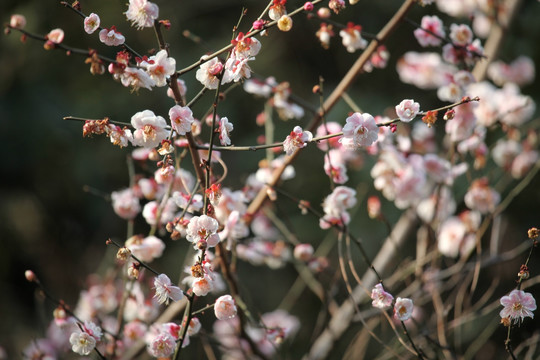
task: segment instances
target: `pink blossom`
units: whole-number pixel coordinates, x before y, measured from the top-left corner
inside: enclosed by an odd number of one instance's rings
[[[324,160],[324,169],[326,174],[331,178],[334,183],[339,184],[343,184],[348,181],[347,170],[345,164],[345,160],[342,151],[338,149],[332,149],[325,155]]]
[[[335,14],[338,14],[341,10],[345,8],[345,1],[343,0],[330,0],[328,4],[328,7],[332,10],[333,10]]]
[[[439,46],[445,36],[444,26],[440,18],[436,16],[429,16],[427,15],[422,18],[421,23],[421,28],[415,30],[414,35],[418,41],[420,45],[424,47],[431,46]]]
[[[326,23],[322,23],[321,22],[319,30],[315,33],[320,42],[322,47],[325,49],[329,48],[330,44],[331,36],[332,38],[335,34],[332,30],[332,25],[327,25]]]
[[[261,48],[261,44],[256,38],[252,37],[246,37],[241,31],[236,38],[230,42],[235,46],[233,50],[233,56],[235,57],[248,58],[256,56],[259,52]]]
[[[291,155],[298,149],[304,148],[307,144],[309,142],[313,139],[313,134],[309,131],[303,131],[300,126],[295,126],[293,130],[287,137],[283,143],[283,147],[287,155]]]
[[[194,121],[193,115],[191,109],[186,106],[183,107],[179,105],[174,105],[169,111],[169,117],[171,121],[171,124],[174,130],[180,135],[185,135],[186,133],[191,131],[191,127]]]
[[[162,253],[165,248],[165,245],[162,240],[154,236],[149,236],[144,238],[141,236],[134,236],[126,241],[125,245],[132,253],[135,256],[140,260],[146,262],[150,262],[156,258],[161,257]]]
[[[235,317],[237,313],[237,309],[234,300],[231,295],[225,295],[218,298],[215,303],[214,307],[214,311],[217,319],[222,320],[231,318]]]
[[[372,289],[371,296],[372,302],[372,306],[377,308],[384,309],[391,306],[392,302],[393,302],[394,298],[391,294],[385,291],[382,285],[382,284],[379,283],[375,285],[376,286]]]
[[[411,299],[398,297],[396,300],[394,307],[394,316],[397,320],[404,321],[405,321],[411,318],[412,313],[413,309],[413,302]]]
[[[170,132],[166,128],[167,124],[164,118],[160,116],[156,116],[151,110],[144,110],[133,115],[131,119],[131,123],[135,130],[133,134],[133,145],[138,146],[151,147],[155,147],[161,143],[161,141],[167,138]]]
[[[254,57],[234,56],[230,56],[225,65],[225,71],[223,75],[222,83],[228,83],[232,81],[237,82],[251,77],[251,69],[248,64],[248,61],[256,59]]]
[[[481,179],[474,180],[465,195],[464,200],[465,203],[469,209],[476,210],[483,214],[493,212],[500,201],[500,194],[490,187],[487,178],[479,178]]]
[[[231,145],[230,134],[233,130],[234,129],[233,124],[229,122],[227,117],[224,117],[219,120],[219,127],[218,129],[219,133],[219,137],[221,145],[226,146],[227,146]]]
[[[158,218],[157,219],[159,205],[156,200],[148,202],[144,205],[143,209],[142,214],[146,221],[149,225],[153,225],[157,224]],[[176,209],[176,205],[174,199],[168,199],[164,207],[161,212],[161,216],[159,220],[159,224],[163,224],[173,220],[174,216],[174,212]]]
[[[62,29],[58,28],[50,31],[45,37],[47,40],[44,45],[44,47],[47,51],[54,48],[56,44],[60,44],[63,41],[64,37],[64,32]]]
[[[137,27],[139,29],[146,27],[154,27],[154,21],[158,18],[159,14],[159,9],[157,5],[149,1],[145,0],[129,0],[129,5],[128,9],[125,13],[128,20],[132,22],[132,25]]]
[[[274,0],[274,4],[269,8],[268,15],[271,19],[276,21],[278,20],[283,16],[287,14],[287,12],[285,6],[284,7],[285,2],[275,1]]]
[[[152,91],[152,87],[156,85],[155,81],[149,76],[147,72],[140,68],[126,67],[122,73],[114,75],[115,79],[119,78],[123,86],[127,87],[131,86],[134,91],[138,91],[139,88],[145,88]]]
[[[176,62],[174,58],[170,57],[169,58],[166,50],[160,50],[156,55],[152,56],[146,60],[143,60],[140,64],[141,67],[145,68],[150,77],[155,81],[157,87],[161,87],[167,84],[166,79],[170,76],[175,73]]]
[[[23,29],[26,25],[27,22],[25,16],[18,14],[13,14],[10,18],[10,24],[9,22],[10,27],[17,29]]]
[[[395,108],[397,115],[402,122],[410,122],[416,117],[420,110],[420,104],[411,99],[405,99],[398,104]]]
[[[457,25],[459,24],[451,24],[450,28],[450,32],[449,36],[452,41],[454,45],[465,46],[472,42],[473,36],[472,31],[468,25],[463,24]]]
[[[529,317],[534,318],[533,311],[537,308],[535,299],[532,294],[525,292],[521,290],[512,290],[509,295],[503,296],[500,300],[501,305],[505,307],[500,311],[500,315],[502,319],[508,318],[515,323],[519,323],[519,322],[524,320],[525,317]]]
[[[436,53],[429,53],[407,52],[402,58],[398,60],[397,69],[399,76],[402,82],[414,85],[422,89],[433,89],[441,87],[447,83],[447,75],[455,73],[457,71],[454,66],[449,65],[443,62],[440,55]]]
[[[181,96],[184,98],[187,92],[187,87],[183,79],[177,79],[178,88]],[[175,98],[174,95],[174,94],[171,88],[168,88],[167,91],[167,96],[173,99]]]
[[[98,15],[92,12],[89,16],[85,17],[84,22],[84,29],[86,33],[91,34],[93,33],[99,28],[100,24],[100,19]]]
[[[134,194],[132,189],[127,188],[123,190],[119,191],[112,192],[111,197],[113,208],[116,214],[122,218],[127,220],[135,218],[140,211],[141,207],[138,199]]]
[[[148,344],[147,349],[150,355],[159,358],[167,358],[171,356],[174,352],[176,343],[175,339],[170,333],[166,332],[160,332],[155,335],[151,337],[147,341]]]
[[[456,142],[464,140],[468,138],[472,135],[476,125],[476,118],[474,111],[474,105],[471,103],[467,103],[455,108],[454,118],[450,120],[445,122],[445,131],[449,136],[451,141]]]
[[[511,166],[513,161],[522,151],[522,146],[516,141],[511,139],[507,140],[499,139],[492,150],[492,155],[493,159],[496,164],[504,169],[509,169]]]
[[[213,282],[213,280],[209,275],[205,274],[205,276],[200,278],[194,278],[191,286],[192,286],[193,293],[198,296],[205,296],[214,289]]]
[[[448,257],[456,258],[458,255],[467,231],[465,224],[457,217],[449,217],[440,227],[439,234],[437,239],[438,249],[440,253]]]
[[[373,116],[367,113],[355,113],[346,119],[346,123],[343,129],[343,136],[338,140],[345,148],[352,149],[356,149],[360,147],[366,147],[372,145],[377,139],[379,130],[377,125]]]
[[[219,79],[218,77],[221,72],[223,68],[223,64],[219,61],[217,57],[215,57],[201,65],[199,69],[197,70],[196,75],[196,79],[200,81],[206,88],[211,89],[217,89],[219,83]]]
[[[197,317],[193,317],[190,321],[187,331],[187,334],[190,336],[196,335],[200,330],[202,326],[200,321]]]
[[[535,77],[535,65],[531,58],[526,56],[520,56],[509,64],[506,64],[501,61],[492,61],[488,67],[487,74],[497,86],[502,86],[508,82],[512,82],[520,86],[526,85],[532,82]]]
[[[342,38],[342,43],[346,48],[349,53],[353,53],[359,49],[363,49],[367,46],[368,42],[362,38],[360,31],[361,31],[361,26],[355,24],[351,22],[349,22],[344,30],[340,30],[339,34]]]
[[[171,285],[171,281],[166,274],[160,274],[159,276],[155,277],[154,282],[155,293],[154,298],[156,298],[160,304],[168,304],[169,300],[178,301],[183,298],[183,292],[179,287]]]
[[[316,137],[321,137],[326,135],[338,133],[342,131],[342,125],[336,122],[328,122],[319,126],[316,131]],[[317,143],[317,147],[325,152],[329,148],[338,148],[342,146],[339,141],[339,137],[333,137],[331,138]]]
[[[86,332],[76,331],[70,335],[69,341],[72,346],[72,351],[81,355],[89,355],[91,351],[95,348],[96,344],[96,339],[92,336]]]
[[[127,147],[129,143],[133,140],[133,136],[131,130],[127,129],[127,127],[121,128],[117,125],[109,124],[109,136],[111,143],[120,147],[120,148]]]
[[[83,327],[84,331],[94,338],[96,341],[100,341],[102,334],[102,329],[94,323],[90,321],[85,321]]]
[[[187,234],[186,239],[194,244],[194,248],[200,243],[205,243],[209,247],[214,247],[220,242],[220,238],[217,232],[219,225],[216,219],[206,215],[202,215],[200,216],[196,216],[191,219],[187,228]]]
[[[136,342],[141,338],[143,338],[149,327],[143,322],[138,320],[134,320],[129,322],[124,325],[123,332],[123,340],[126,347],[130,346]]]
[[[125,42],[125,38],[120,32],[116,31],[116,28],[117,27],[113,26],[109,29],[105,28],[100,31],[99,36],[101,42],[109,46],[117,46],[121,45]]]
[[[307,262],[312,258],[314,251],[313,246],[310,244],[299,244],[295,246],[293,253],[294,254],[294,258],[298,260],[303,262]]]
[[[511,174],[514,178],[518,179],[524,176],[535,164],[538,160],[539,156],[538,151],[530,149],[526,149],[526,150],[522,152],[516,156],[512,163],[511,170]]]
[[[330,195],[325,198],[322,205],[325,216],[320,220],[319,224],[322,229],[326,229],[334,225],[342,226],[348,224],[350,220],[350,214],[346,211],[356,205],[356,191],[351,188],[344,186],[337,186]]]
[[[519,88],[516,84],[508,83],[503,86],[498,95],[499,100],[497,103],[501,123],[511,126],[517,127],[528,121],[533,117],[536,107],[535,102],[528,96],[522,95]]]

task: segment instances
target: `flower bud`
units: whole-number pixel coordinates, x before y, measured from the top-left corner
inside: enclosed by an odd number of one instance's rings
[[[277,25],[279,29],[280,30],[286,32],[292,29],[293,21],[291,17],[287,15],[283,15],[278,21]]]

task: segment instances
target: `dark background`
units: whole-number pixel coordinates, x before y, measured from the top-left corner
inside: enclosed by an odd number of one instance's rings
[[[85,185],[105,193],[126,187],[128,183],[126,156],[131,150],[114,147],[104,138],[82,139],[81,123],[61,120],[68,115],[95,118],[109,117],[127,123],[135,112],[150,109],[165,117],[172,102],[165,95],[166,88],[142,89],[135,95],[106,75],[91,76],[83,57],[73,55],[68,57],[61,51],[45,51],[41,43],[29,39],[25,45],[20,42],[18,33],[0,37],[0,152],[3,156],[0,174],[0,342],[14,357],[34,338],[43,336],[43,331],[51,316],[48,308],[35,298],[33,287],[24,280],[24,270],[33,268],[50,292],[74,305],[87,276],[111,261],[104,242],[109,237],[124,239],[126,224],[114,214],[107,199],[82,191]],[[298,15],[289,34],[271,30],[268,37],[259,37],[263,47],[251,69],[262,77],[275,76],[278,81],[290,81],[293,92],[316,106],[319,100],[310,90],[322,75],[325,80],[325,93],[329,94],[357,57],[346,52],[337,33],[329,50],[322,49],[314,35],[319,23]],[[170,18],[172,26],[165,36],[179,69],[194,63],[205,51],[219,49],[230,41],[231,27],[237,22],[242,6],[249,9],[241,30],[245,30],[265,6],[264,1],[199,1],[155,1],[160,7],[160,18]],[[404,98],[413,98],[421,103],[423,109],[440,106],[435,94],[399,83],[394,63],[406,50],[421,50],[412,36],[412,26],[404,24],[387,44],[391,57],[388,69],[361,76],[348,92],[362,109],[373,114],[382,114]],[[4,24],[12,13],[24,14],[28,22],[26,30],[43,35],[57,26],[65,30],[65,44],[81,48],[93,47],[113,57],[113,51],[99,43],[96,34],[89,36],[83,31],[82,19],[55,1],[8,1],[0,4],[1,19]],[[502,48],[501,59],[509,62],[521,54],[532,56],[538,66],[540,57],[540,3],[526,0]],[[230,93],[218,109],[234,123],[233,143],[240,145],[254,144],[256,139],[264,130],[256,126],[254,120],[263,107],[263,100],[250,98],[239,88]],[[297,177],[285,186],[288,191],[318,204],[328,192],[328,182],[322,170],[322,157],[317,149],[311,148],[301,155],[296,165]],[[157,46],[152,30],[137,31],[129,25],[122,14],[127,8],[124,1],[82,1],[83,13],[97,12],[104,26],[117,25],[131,46],[143,53]],[[245,283],[261,312],[273,310],[294,278],[294,270],[288,267],[277,272],[258,269],[258,279],[245,278]],[[539,183],[538,177],[515,201],[505,216],[509,243],[520,240],[530,226],[539,225]],[[352,21],[361,24],[367,33],[376,33],[400,5],[400,1],[360,1],[359,5],[349,7],[334,20],[343,22]],[[223,154],[233,175],[226,180],[226,185],[238,190],[263,156],[263,152],[244,154]],[[318,229],[317,220],[298,216],[294,205],[284,202],[279,209],[290,216],[291,226],[309,242],[317,245],[325,235]],[[377,239],[371,253],[384,236],[384,227],[366,219],[364,208],[365,197],[361,199],[353,227],[361,228],[368,238]],[[364,170],[350,173],[349,184],[364,184],[365,193],[373,194],[369,159]],[[162,269],[173,269],[177,254],[187,251],[187,243],[168,243],[171,250],[162,262]],[[310,117],[308,111],[303,119],[280,123],[276,131],[276,139],[283,139],[293,126],[306,124]],[[329,115],[327,120],[342,122],[350,108],[340,102]],[[188,100],[199,91],[200,87],[192,72],[183,77],[188,86]],[[267,299],[259,298],[257,287],[263,284],[283,288]],[[311,306],[317,310],[316,300],[308,296],[296,311],[307,319]],[[205,45],[196,45],[180,35],[185,28],[202,37]],[[522,89],[538,103],[540,99],[540,85],[536,82]],[[418,22],[424,13],[438,13],[435,7],[418,8],[409,15]],[[211,103],[210,95],[194,107],[195,116],[203,114]],[[391,204],[384,203],[384,209],[390,219],[395,220],[399,214]],[[139,216],[136,230],[142,233],[148,230]],[[302,3],[290,1],[290,9]],[[283,283],[275,279],[289,279]]]

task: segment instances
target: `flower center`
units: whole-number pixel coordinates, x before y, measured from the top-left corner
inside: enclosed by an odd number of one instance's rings
[[[143,136],[145,140],[152,139],[150,140],[155,140],[157,134],[154,127],[152,125],[146,124],[143,128]]]

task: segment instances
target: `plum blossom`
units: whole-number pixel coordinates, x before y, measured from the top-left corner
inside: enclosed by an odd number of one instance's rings
[[[445,32],[443,24],[440,18],[436,16],[429,16],[427,15],[422,18],[421,23],[421,28],[419,28],[414,31],[414,35],[419,43],[422,47],[433,46],[439,46],[445,36]]]
[[[401,100],[400,104],[396,105],[395,109],[397,115],[402,122],[409,122],[413,120],[418,114],[420,110],[420,104],[411,99],[406,99],[402,101]]]
[[[529,317],[534,318],[533,311],[537,308],[535,299],[532,294],[525,292],[522,290],[512,290],[509,295],[503,296],[500,300],[501,305],[505,307],[500,311],[500,315],[502,319],[508,318],[515,323],[519,323],[519,322],[524,320],[525,317]]]
[[[176,339],[168,332],[163,331],[159,332],[153,336],[149,336],[149,339],[147,339],[147,350],[150,355],[159,358],[167,358],[171,356],[174,352],[176,344]]]
[[[123,332],[123,340],[126,347],[128,347],[135,343],[138,339],[143,338],[147,331],[149,327],[143,322],[138,320],[134,320],[129,322],[124,325]]]
[[[109,29],[105,28],[100,31],[99,36],[101,42],[109,46],[117,46],[121,45],[125,42],[125,38],[120,32],[116,31],[116,28],[117,27],[113,26]]]
[[[165,245],[162,240],[154,236],[149,236],[144,238],[141,236],[134,236],[126,241],[125,245],[132,253],[136,257],[140,260],[146,262],[150,262],[156,258],[161,257],[162,254],[165,248]]]
[[[413,302],[411,299],[398,297],[396,300],[394,307],[394,316],[397,320],[404,321],[405,321],[411,318],[413,309]]]
[[[55,44],[59,44],[63,41],[64,37],[64,31],[61,29],[57,28],[50,31],[46,36],[48,43],[49,41]]]
[[[183,298],[183,294],[182,290],[178,287],[171,284],[171,280],[169,278],[166,274],[161,274],[154,278],[154,283],[155,293],[154,298],[156,298],[160,304],[168,304],[169,300],[178,301]]]
[[[312,258],[314,251],[313,247],[311,244],[303,243],[304,244],[300,244],[296,245],[293,252],[294,258],[300,261],[304,262],[308,262]]]
[[[76,331],[70,335],[69,341],[72,346],[72,351],[79,354],[85,356],[90,354],[96,345],[96,339],[88,333],[80,331]]]
[[[320,219],[319,224],[322,229],[329,229],[333,224],[340,226],[348,224],[350,220],[350,214],[346,211],[356,205],[356,192],[354,189],[344,186],[337,186],[330,195],[325,198],[322,205],[325,215]]]
[[[346,119],[346,123],[343,129],[343,136],[338,140],[345,148],[352,149],[356,149],[360,147],[366,147],[371,145],[378,139],[378,127],[373,116],[367,113],[355,113]]]
[[[228,83],[232,81],[237,82],[241,80],[251,78],[251,69],[248,64],[248,61],[254,60],[254,57],[230,56],[225,65],[225,71],[223,77],[222,83]]]
[[[236,57],[240,57],[247,58],[256,56],[259,52],[261,48],[261,44],[256,38],[252,37],[245,37],[244,33],[239,32],[238,36],[230,42],[235,46],[233,50],[233,55]]]
[[[93,33],[99,28],[100,24],[100,19],[98,15],[92,12],[89,16],[85,17],[84,22],[84,29],[86,33],[91,34]]]
[[[190,108],[186,106],[183,107],[179,105],[174,105],[169,111],[169,117],[171,121],[171,124],[174,130],[180,135],[185,135],[186,133],[191,131],[192,123],[193,125],[194,120],[192,112]]]
[[[326,174],[331,178],[334,183],[339,184],[343,184],[348,181],[347,170],[345,165],[345,161],[344,157],[343,152],[338,149],[332,149],[324,156],[324,169]]]
[[[167,124],[164,118],[160,116],[156,116],[151,110],[144,110],[133,115],[131,119],[131,123],[135,130],[133,134],[133,145],[138,146],[142,146],[148,148],[155,147],[160,144],[160,142],[168,137],[169,133],[166,129]]]
[[[127,127],[122,128],[113,124],[109,124],[109,136],[111,143],[118,146],[122,148],[127,146],[132,141],[133,137],[131,130],[127,129]]]
[[[202,326],[202,325],[200,321],[197,317],[193,317],[190,321],[187,331],[187,334],[190,336],[196,335],[200,330]]]
[[[184,80],[180,79],[177,79],[177,83],[180,94],[184,98],[187,92],[187,87]],[[167,96],[173,99],[175,98],[173,90],[170,88],[168,88],[167,91]]]
[[[151,78],[147,72],[140,68],[126,67],[122,73],[113,75],[115,79],[119,78],[123,86],[127,87],[130,86],[132,87],[133,91],[138,91],[139,88],[145,88],[152,91],[152,87],[156,85],[155,81]]]
[[[233,124],[229,122],[227,117],[222,117],[219,121],[219,127],[218,129],[219,133],[219,137],[221,145],[226,146],[227,146],[231,145],[230,134],[230,132],[232,132],[234,128]]]
[[[126,189],[112,192],[111,196],[113,208],[116,214],[122,218],[127,220],[135,218],[140,211],[141,207],[138,199],[135,195],[132,189],[128,188]]]
[[[377,308],[384,309],[391,306],[392,302],[393,302],[394,298],[391,294],[385,291],[382,285],[382,284],[379,283],[375,285],[376,286],[372,289],[371,296],[372,302],[372,306]]]
[[[315,34],[316,36],[319,40],[321,44],[321,45],[324,49],[328,49],[330,45],[330,41],[333,36],[335,35],[333,31],[333,26],[322,22],[319,29]]]
[[[488,75],[496,85],[501,86],[509,82],[515,83],[519,86],[527,85],[533,81],[535,77],[535,66],[533,61],[530,57],[524,56],[520,56],[509,64],[507,64],[499,60],[490,63],[487,70]]]
[[[459,214],[459,216],[453,216],[446,219],[439,228],[437,240],[438,248],[439,252],[446,256],[456,258],[460,253],[463,257],[471,252],[474,248],[476,241],[476,237],[475,232],[480,225],[481,219],[481,214],[476,211],[466,211]]]
[[[205,244],[209,247],[214,247],[220,242],[220,238],[217,232],[219,225],[216,219],[206,215],[192,217],[187,228],[187,234],[186,239],[194,244],[195,249],[201,243]]]
[[[443,62],[440,55],[436,53],[429,53],[407,52],[402,58],[398,60],[397,66],[397,70],[401,81],[405,83],[412,84],[422,89],[433,89],[438,88],[446,84],[448,75],[454,74],[457,70],[454,66],[447,64]]]
[[[485,214],[493,212],[500,201],[500,194],[490,187],[487,178],[481,178],[473,181],[466,194],[465,193],[464,202],[470,209],[479,211],[480,213]]]
[[[295,126],[293,130],[287,137],[283,143],[283,148],[287,155],[291,155],[298,149],[304,148],[307,144],[309,142],[313,139],[313,134],[309,131],[303,131],[300,126]]]
[[[25,16],[20,14],[14,14],[10,17],[10,21],[9,26],[16,29],[23,29],[26,25],[27,22]]]
[[[140,64],[141,67],[145,68],[150,77],[155,81],[157,87],[161,87],[166,85],[167,77],[172,75],[175,71],[176,67],[176,62],[174,58],[168,56],[167,50],[160,50],[157,54],[147,59],[144,59]]]
[[[231,295],[223,295],[216,300],[214,307],[214,311],[217,319],[222,320],[231,318],[235,317],[237,313],[237,309],[234,300]]]
[[[286,0],[274,0],[273,3],[270,7],[268,12],[268,16],[273,20],[278,20],[283,16],[287,14],[286,7],[285,9]]]
[[[367,46],[368,42],[361,37],[361,26],[353,23],[349,22],[346,28],[340,31],[339,34],[342,38],[342,43],[346,48],[349,53],[353,53],[359,49],[363,49]]]
[[[473,33],[469,26],[465,24],[451,24],[450,28],[450,32],[449,36],[452,41],[454,45],[465,46],[472,42],[473,38]]]
[[[154,21],[158,18],[159,14],[159,9],[157,5],[149,1],[145,0],[129,0],[129,5],[128,9],[125,13],[128,20],[132,22],[132,26],[136,26],[139,30],[145,27],[154,27]]]
[[[201,65],[196,74],[196,79],[200,81],[206,88],[211,89],[217,89],[219,82],[219,76],[223,68],[223,64],[215,57]]]

